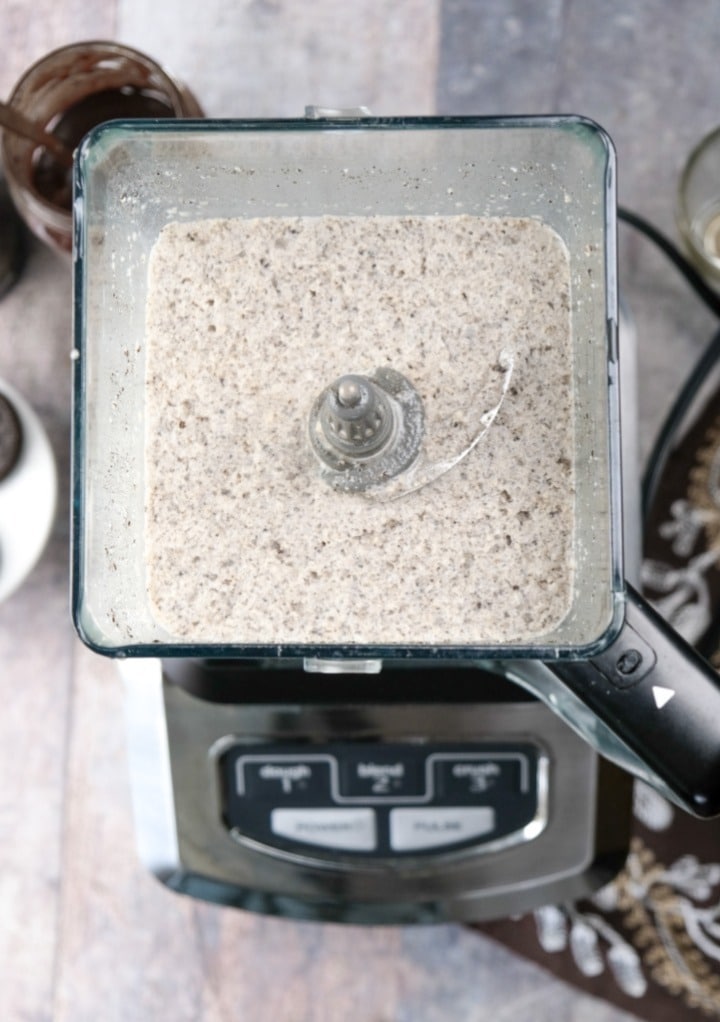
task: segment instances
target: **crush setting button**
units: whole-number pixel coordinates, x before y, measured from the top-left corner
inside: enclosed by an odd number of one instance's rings
[[[518,753],[493,756],[482,756],[454,757],[439,755],[435,757],[435,774],[438,794],[448,800],[454,798],[460,802],[486,795],[496,795],[507,793],[526,792],[529,787],[529,765],[527,756]]]
[[[274,808],[271,813],[271,830],[277,835],[295,841],[340,850],[369,852],[374,850],[377,844],[375,811],[368,808]]]
[[[416,851],[459,843],[491,834],[495,827],[495,810],[490,807],[464,807],[445,807],[395,808],[390,811],[390,844],[394,851]]]

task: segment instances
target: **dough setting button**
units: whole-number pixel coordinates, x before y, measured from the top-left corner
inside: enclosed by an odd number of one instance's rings
[[[393,850],[400,852],[417,851],[459,843],[490,834],[495,828],[495,810],[491,807],[420,807],[416,808],[395,808],[390,811],[390,845]]]
[[[372,852],[377,846],[376,814],[371,808],[274,808],[271,813],[271,829],[274,834],[294,841],[333,849],[360,852]]]

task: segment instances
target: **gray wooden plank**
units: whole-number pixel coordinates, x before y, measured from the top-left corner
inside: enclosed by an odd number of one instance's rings
[[[376,114],[430,113],[434,110],[439,0],[353,0],[352,4],[328,0],[307,3],[279,0],[231,5],[214,0],[198,4],[184,2],[180,18],[175,4],[149,7],[141,0],[118,0],[118,35],[125,41],[149,51],[193,87],[209,116],[236,117],[302,116],[305,105],[346,106],[368,105]]]
[[[62,861],[63,876],[59,946],[53,1018],[57,1020],[184,1019],[201,1018],[197,1002],[203,985],[201,960],[195,954],[190,902],[172,896],[140,869],[135,857],[124,745],[122,694],[114,663],[89,652],[76,640],[74,647],[73,715],[67,765],[67,793]]]
[[[70,650],[64,593],[56,584],[59,560],[65,556],[66,542],[55,538],[25,586],[0,607],[0,699],[3,709],[0,718],[0,805],[0,1015],[4,1018],[50,1018],[58,918],[58,893],[61,880],[59,853],[62,829]]]
[[[12,981],[0,981],[0,1014],[3,1018],[44,1017],[51,999],[56,945],[60,860],[71,667],[72,636],[68,620],[68,561],[69,393],[70,281],[68,268],[50,253],[38,248],[32,252],[28,271],[0,305],[0,376],[17,389],[38,413],[51,440],[58,466],[59,490],[58,508],[49,544],[27,581],[0,606],[0,778],[0,907],[0,974]]]
[[[0,828],[0,1016],[4,1019],[51,1019],[62,879],[61,856],[73,638],[68,616],[68,507],[70,398],[69,361],[71,318],[71,285],[69,265],[37,244],[31,244],[25,275],[0,304],[0,376],[17,389],[39,415],[53,446],[59,470],[59,503],[52,535],[42,558],[23,586],[0,606]],[[11,3],[4,6],[0,18],[3,37],[3,61],[0,67],[0,95],[6,97],[21,72],[47,51],[73,38],[106,35],[112,31],[114,3],[108,1],[89,8],[69,0]]]
[[[3,60],[0,69],[0,97],[7,98],[10,89],[30,64],[57,47],[86,39],[108,39],[114,36],[116,0],[99,0],[89,5],[74,0],[60,0],[56,3],[44,0],[33,3],[28,0],[4,0],[0,14],[3,43]]]
[[[437,108],[440,113],[487,115],[531,114],[555,112],[554,102],[560,78],[558,64],[562,51],[564,1],[558,0],[539,5],[531,0],[483,0],[444,0],[442,7],[437,93]]]
[[[674,231],[674,199],[678,173],[688,152],[695,142],[718,123],[717,97],[720,80],[720,68],[715,58],[720,40],[720,12],[714,0],[699,0],[691,5],[682,3],[670,5],[658,0],[639,0],[631,4],[613,0],[602,5],[568,4],[558,98],[558,106],[578,108],[600,122],[613,137],[620,157],[620,200],[653,219],[663,230]]]

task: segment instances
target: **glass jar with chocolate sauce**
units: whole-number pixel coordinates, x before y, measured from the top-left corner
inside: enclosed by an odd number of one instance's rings
[[[61,141],[71,152],[88,131],[99,123],[118,118],[184,118],[203,117],[203,112],[194,95],[153,60],[135,49],[114,42],[90,41],[66,46],[51,52],[27,70],[17,83],[9,100],[11,105]],[[2,158],[8,185],[15,205],[28,226],[40,239],[59,251],[70,252],[72,247],[72,168],[65,166],[43,146],[5,130],[2,140]]]
[[[688,254],[707,282],[716,290],[720,290],[720,128],[716,127],[699,141],[688,156],[679,181],[676,211],[677,223]]]

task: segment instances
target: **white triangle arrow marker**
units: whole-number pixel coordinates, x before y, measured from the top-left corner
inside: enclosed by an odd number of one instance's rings
[[[653,686],[652,691],[655,702],[658,709],[662,708],[676,695],[675,691],[668,688],[657,686]]]

